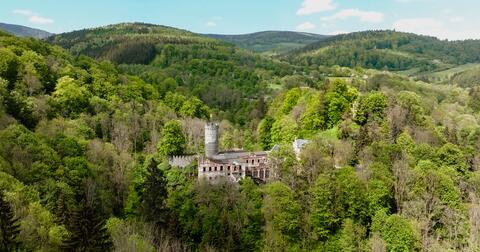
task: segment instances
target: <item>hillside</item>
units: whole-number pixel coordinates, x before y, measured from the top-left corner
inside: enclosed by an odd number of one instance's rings
[[[323,40],[329,36],[309,33],[285,31],[265,31],[255,33],[239,35],[206,34],[206,36],[232,43],[242,48],[262,53],[275,54],[281,54],[296,49],[298,49],[309,44]]]
[[[38,29],[28,27],[19,25],[12,24],[0,23],[0,30],[2,30],[19,37],[30,37],[40,39],[44,39],[54,34]]]
[[[420,72],[449,68],[455,66],[470,63],[476,63],[480,62],[480,40],[453,41],[439,40],[437,38],[393,31],[367,31],[334,36],[306,46],[291,53],[287,57],[292,63],[304,65],[323,65],[330,66],[337,65],[349,67],[357,67],[381,69],[386,69],[394,71],[413,70]]]
[[[453,78],[458,86],[428,83],[384,70],[306,65],[296,66],[238,48],[231,44],[172,28],[145,24],[120,24],[59,35],[49,40],[69,50],[39,40],[17,37],[0,31],[0,220],[8,235],[0,237],[0,251],[399,251],[480,251],[480,213],[480,89],[473,84],[478,80],[478,64],[470,64],[436,72],[439,78]],[[211,180],[199,176],[196,162],[186,167],[172,167],[168,159],[173,156],[204,153],[204,126],[207,121],[219,122],[219,149],[272,150],[268,155],[270,178],[264,185],[246,177],[236,184],[221,175]],[[449,54],[434,50],[413,53],[392,50],[394,55],[407,55],[419,64],[433,57],[455,60]],[[298,155],[291,146],[294,139],[309,139]],[[440,63],[451,66],[467,61],[459,58],[458,62]],[[383,39],[397,41],[395,32]],[[240,161],[239,169],[252,168]],[[349,41],[354,45],[364,40]]]
[[[120,69],[130,74],[134,74],[162,89],[162,96],[169,91],[178,91],[188,96],[193,95],[200,97],[208,105],[221,111],[222,118],[227,118],[231,121],[242,124],[246,123],[254,110],[261,114],[261,98],[267,91],[267,84],[263,81],[276,75],[281,76],[293,72],[293,67],[288,64],[273,60],[236,47],[231,44],[183,30],[162,26],[138,23],[125,23],[67,33],[50,37],[48,41],[67,49],[74,55],[87,55],[101,60],[106,59],[118,64]]]

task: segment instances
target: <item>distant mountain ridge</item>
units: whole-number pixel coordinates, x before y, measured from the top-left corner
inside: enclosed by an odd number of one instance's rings
[[[54,35],[55,34],[42,30],[38,29],[20,25],[10,24],[4,23],[0,23],[0,30],[2,30],[19,37],[30,37],[40,39],[44,39],[50,36]]]
[[[237,35],[206,34],[203,35],[213,38],[225,41],[236,45],[242,48],[262,53],[282,54],[292,50],[298,49],[315,42],[321,41],[331,36],[310,33],[289,31],[263,31],[254,33]]]
[[[336,65],[353,68],[357,67],[383,69],[394,71],[416,70],[420,71],[429,71],[449,68],[460,65],[471,63],[480,63],[480,40],[451,41],[438,39],[434,37],[419,35],[411,33],[399,32],[391,30],[374,30],[346,34],[329,37],[323,40],[313,43],[289,53],[288,59],[292,64],[309,65],[320,65],[331,66]]]

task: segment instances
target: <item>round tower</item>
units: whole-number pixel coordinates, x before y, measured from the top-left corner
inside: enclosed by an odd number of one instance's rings
[[[207,158],[212,158],[214,155],[218,154],[218,124],[209,122],[205,124],[205,154]]]

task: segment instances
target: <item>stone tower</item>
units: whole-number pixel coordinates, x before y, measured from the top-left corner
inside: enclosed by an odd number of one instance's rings
[[[207,158],[212,158],[214,155],[218,154],[218,124],[209,122],[205,124],[205,154]]]

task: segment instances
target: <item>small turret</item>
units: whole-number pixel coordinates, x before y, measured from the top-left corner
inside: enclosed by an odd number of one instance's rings
[[[218,154],[218,124],[209,122],[211,123],[206,123],[205,128],[205,154],[207,158],[211,158],[217,154]]]

